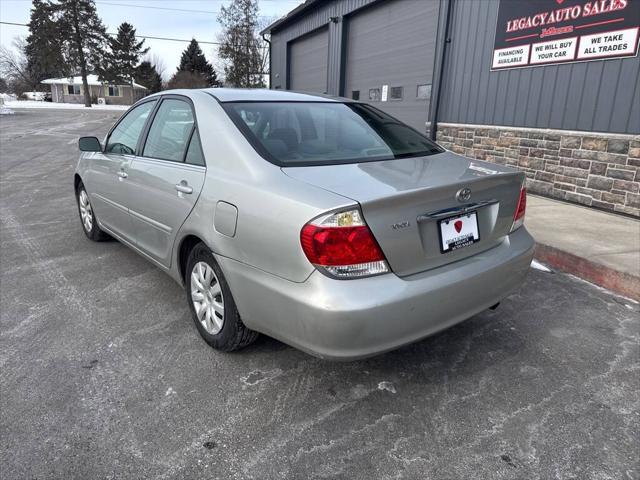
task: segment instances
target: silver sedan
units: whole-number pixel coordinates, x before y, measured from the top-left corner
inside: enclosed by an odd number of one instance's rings
[[[420,133],[374,107],[356,101],[290,92],[263,90],[206,89],[169,91],[147,97],[128,109],[101,142],[95,137],[82,137],[79,142],[81,153],[74,180],[82,229],[95,242],[113,236],[149,260],[185,287],[188,305],[201,336],[213,347],[227,352],[250,344],[260,332],[323,358],[356,359],[387,351],[442,330],[497,304],[521,284],[532,260],[534,241],[523,226],[526,203],[524,174],[508,167],[472,160],[448,152]]]

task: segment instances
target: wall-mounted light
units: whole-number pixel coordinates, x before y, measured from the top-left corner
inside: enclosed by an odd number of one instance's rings
[[[341,17],[335,16],[333,17],[329,17],[329,20],[333,23],[338,23],[340,18]]]

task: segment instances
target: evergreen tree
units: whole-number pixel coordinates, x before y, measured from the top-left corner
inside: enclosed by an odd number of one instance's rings
[[[248,88],[255,87],[264,87],[264,67],[263,56],[260,51],[262,43],[258,36],[258,5],[257,0],[232,0],[230,5],[221,9],[218,19],[224,30],[220,37],[221,44],[218,52],[219,56],[225,63],[225,82],[235,86]]]
[[[198,43],[194,38],[192,40],[187,48],[182,54],[179,66],[176,73],[175,77],[181,72],[199,73],[203,76],[206,82],[206,85],[212,87],[221,86],[221,84],[217,78],[217,75],[213,67],[206,59]]]
[[[160,74],[151,62],[145,60],[137,67],[135,76],[138,83],[148,88],[150,93],[156,93],[162,90],[162,79]]]
[[[54,17],[54,7],[48,0],[33,0],[29,26],[29,34],[26,40],[24,51],[27,61],[27,73],[33,83],[33,87],[37,88],[42,80],[53,77],[64,77],[70,73],[64,60],[60,28]]]
[[[79,69],[83,84],[85,105],[91,107],[91,97],[87,77],[90,71],[98,70],[103,61],[104,53],[108,44],[108,39],[105,28],[97,13],[94,0],[58,0],[55,5],[55,9],[61,30],[61,36],[64,40],[65,53],[68,57],[69,65],[75,69]]]
[[[119,26],[117,36],[109,39],[110,52],[105,55],[104,62],[100,69],[100,77],[104,80],[115,83],[125,83],[132,84],[140,58],[140,57],[148,52],[149,48],[143,48],[144,44],[144,40],[137,41],[135,36],[136,32],[135,28],[127,22],[124,22]]]

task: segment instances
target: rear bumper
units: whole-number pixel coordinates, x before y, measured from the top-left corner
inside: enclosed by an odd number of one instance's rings
[[[355,280],[333,280],[316,271],[303,283],[291,282],[224,257],[217,257],[233,293],[241,316],[247,326],[322,358],[348,360],[361,358],[388,351],[413,342],[456,324],[482,311],[500,301],[521,284],[529,268],[533,255],[534,241],[525,228],[520,228],[496,247],[469,258],[422,273],[402,278],[390,274]]]

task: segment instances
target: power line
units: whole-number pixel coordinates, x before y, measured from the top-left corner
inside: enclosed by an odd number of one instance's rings
[[[173,38],[142,35],[135,35],[136,38],[169,41],[189,43],[192,41],[190,40]],[[223,42],[205,41],[201,41],[195,40],[200,44],[223,45]],[[28,27],[28,25],[26,24],[10,22],[0,21],[0,24],[4,24],[18,26]],[[113,36],[117,36],[117,33],[107,32],[107,34]],[[264,49],[269,47],[264,46],[256,48]]]
[[[106,1],[96,0],[96,3],[106,5],[118,6],[127,7],[133,7],[147,9],[163,10],[194,13],[199,13],[218,14],[218,11],[198,10],[185,9],[165,7],[160,7],[147,5],[143,5],[116,3]]]
[[[170,11],[192,13],[203,13],[215,15],[219,15],[220,11],[198,10],[166,7],[162,7],[147,5],[141,5],[126,3],[118,3],[106,1],[99,0],[95,0],[95,3],[105,5],[125,7],[132,7],[136,8],[149,9]],[[271,16],[266,16],[262,15],[258,18],[271,18]]]
[[[29,27],[27,26],[29,25],[25,24],[10,22],[0,21],[0,24],[14,25],[19,26],[25,26]]]

